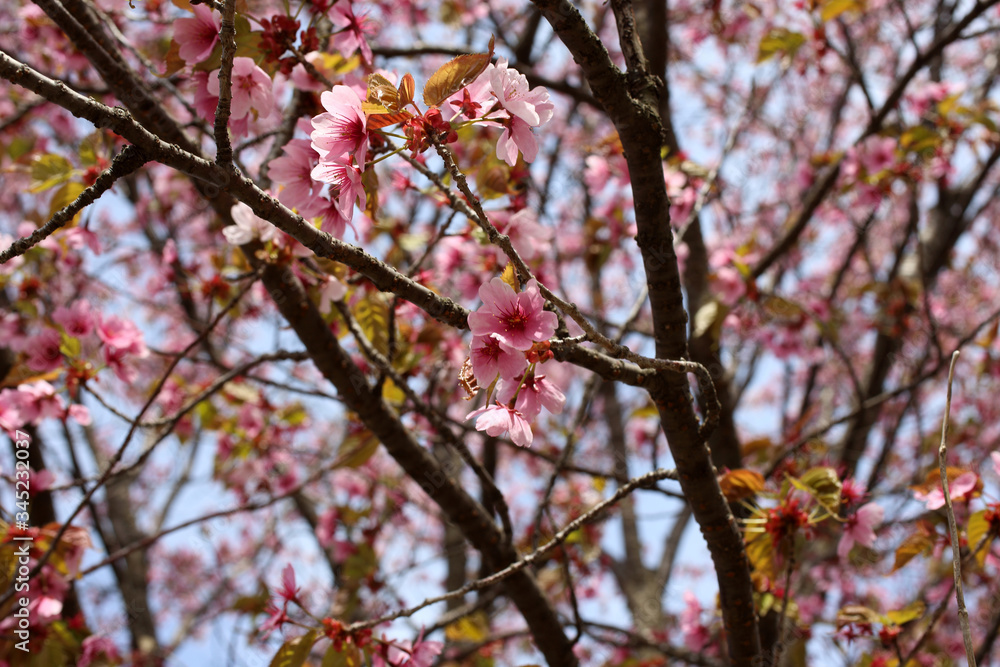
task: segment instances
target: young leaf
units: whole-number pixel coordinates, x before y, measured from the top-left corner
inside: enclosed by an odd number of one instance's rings
[[[371,104],[381,105],[389,111],[398,111],[400,108],[400,94],[390,81],[380,74],[374,73],[369,75],[367,81],[368,85],[366,101]]]
[[[468,54],[459,56],[449,61],[442,66],[430,77],[425,86],[423,95],[424,103],[428,106],[437,106],[450,96],[471,83],[484,71],[490,63],[493,54],[494,40],[491,36],[488,54]]]
[[[54,154],[47,154],[38,157],[33,160],[30,168],[31,184],[29,188],[29,193],[38,193],[64,182],[71,176],[73,168],[69,161],[64,157]]]
[[[926,610],[926,606],[924,602],[916,600],[900,610],[890,611],[886,613],[886,618],[896,625],[902,625],[911,621],[921,618],[924,614]]]
[[[987,534],[989,533],[990,525],[986,518],[986,514],[987,510],[981,510],[976,512],[969,517],[967,528],[968,543],[970,548],[976,548]],[[984,567],[986,557],[990,550],[990,545],[992,540],[988,539],[979,549],[974,555],[980,567]]]
[[[899,570],[915,557],[927,553],[934,544],[934,540],[924,532],[920,531],[907,537],[900,546],[896,549],[895,556],[895,560],[892,572]]]
[[[398,89],[399,105],[400,108],[404,107],[413,102],[415,93],[415,84],[413,76],[407,72],[402,78]]]
[[[757,62],[761,63],[780,53],[792,57],[806,41],[805,35],[783,28],[775,28],[762,38],[759,47]]]
[[[719,478],[719,483],[722,491],[727,500],[731,503],[753,496],[764,488],[765,480],[760,473],[745,469],[730,470]]]
[[[291,639],[285,642],[273,658],[270,664],[271,667],[302,667],[306,661],[313,645],[319,636],[317,630],[311,630],[304,635]]]

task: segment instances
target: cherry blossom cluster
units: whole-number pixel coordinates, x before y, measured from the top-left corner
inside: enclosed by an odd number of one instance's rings
[[[487,402],[495,398],[494,402],[470,413],[467,418],[477,417],[476,428],[494,437],[508,432],[513,442],[521,446],[529,446],[533,439],[530,422],[538,417],[543,407],[551,413],[561,413],[566,397],[546,376],[536,372],[536,365],[552,358],[546,343],[554,334],[558,320],[554,313],[543,310],[544,302],[535,279],[529,280],[523,292],[517,293],[502,278],[495,278],[480,287],[479,294],[484,306],[467,318],[473,337],[469,362],[476,387],[488,387]]]

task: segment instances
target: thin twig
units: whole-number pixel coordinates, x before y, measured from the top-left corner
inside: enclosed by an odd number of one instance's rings
[[[957,531],[957,524],[949,491],[946,462],[947,456],[947,435],[952,397],[952,388],[955,365],[960,354],[959,350],[955,350],[952,356],[949,370],[945,408],[942,424],[941,440],[938,453],[939,457],[939,465],[946,510],[949,526],[953,555],[953,570],[959,621],[962,629],[968,663],[970,667],[976,667],[975,653],[972,641],[968,610],[965,603],[963,587],[961,577],[961,551]]]
[[[411,616],[418,611],[429,606],[452,599],[461,598],[470,592],[491,587],[510,576],[530,566],[561,544],[573,533],[582,526],[599,518],[603,511],[637,489],[653,486],[660,480],[673,478],[676,474],[675,470],[660,469],[652,471],[634,479],[621,487],[609,498],[569,523],[548,542],[540,548],[492,575],[473,581],[460,588],[436,597],[428,598],[413,607],[405,608],[378,618],[351,624],[344,630],[349,633],[364,629],[374,627],[399,618]]]
[[[131,173],[143,166],[149,159],[138,146],[129,144],[114,159],[110,167],[100,174],[93,184],[83,190],[75,200],[55,213],[49,221],[28,236],[16,240],[11,246],[0,253],[0,265],[16,257],[22,255],[36,245],[70,222],[77,213],[100,197],[113,186],[118,179]]]

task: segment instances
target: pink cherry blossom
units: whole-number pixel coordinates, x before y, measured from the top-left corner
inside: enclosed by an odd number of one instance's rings
[[[287,614],[287,606],[279,608],[269,602],[265,610],[269,617],[259,626],[258,631],[262,632],[261,641],[266,640],[274,630],[281,628],[284,624],[290,620]]]
[[[22,417],[20,408],[21,402],[21,397],[20,392],[12,389],[4,389],[0,391],[0,429],[10,432],[23,425],[25,421]]]
[[[496,154],[498,158],[503,160],[512,167],[516,164],[518,151],[522,153],[526,162],[532,162],[537,157],[538,147],[537,142],[528,124],[515,116],[503,122],[504,130],[497,142]]]
[[[69,309],[63,306],[56,308],[53,314],[53,320],[62,327],[68,335],[79,338],[90,334],[94,327],[95,316],[91,311],[91,303],[85,300],[76,300]]]
[[[543,310],[544,301],[540,295],[536,281],[532,279],[526,285],[526,289],[519,294],[515,294],[512,288],[500,278],[495,278],[480,287],[479,295],[484,304],[479,310],[469,315],[468,320],[472,333],[477,336],[495,335],[502,342],[511,348],[523,351],[531,350],[533,343],[545,341],[553,336],[558,322],[555,314]]]
[[[223,233],[227,241],[232,245],[243,245],[255,239],[265,242],[275,240],[278,234],[277,228],[256,216],[247,204],[239,203],[232,207],[231,214],[235,225],[224,228]]]
[[[209,57],[219,38],[221,22],[208,7],[196,4],[193,8],[195,14],[194,18],[183,18],[174,22],[174,38],[179,46],[179,56],[189,64],[205,61]]]
[[[473,336],[470,358],[472,369],[478,383],[483,387],[487,387],[497,378],[498,374],[502,378],[513,378],[519,376],[527,366],[527,361],[523,352],[511,348],[502,342],[495,335]]]
[[[114,349],[133,354],[141,355],[146,351],[142,333],[133,322],[113,315],[106,317],[102,317],[97,327],[98,335],[104,344]]]
[[[476,430],[486,432],[489,436],[497,437],[509,432],[512,441],[517,445],[525,447],[532,445],[533,436],[530,425],[521,413],[504,405],[495,404],[475,410],[467,415],[466,419],[477,417]]]
[[[22,385],[18,388],[21,417],[27,422],[38,423],[41,419],[52,418],[62,418],[65,412],[65,404],[63,398],[57,394],[55,389],[48,381],[39,381],[31,384]]]
[[[233,59],[232,78],[231,118],[237,120],[248,116],[252,110],[259,116],[266,117],[270,115],[274,108],[273,84],[269,76],[248,57],[237,57]],[[207,87],[209,94],[219,97],[220,92],[219,73],[215,70],[209,77]]]
[[[321,95],[321,102],[326,111],[313,118],[312,147],[323,161],[333,161],[345,155],[353,155],[357,165],[361,166],[365,164],[369,142],[366,126],[367,118],[362,108],[362,101],[355,90],[345,85],[339,85]]]
[[[296,585],[296,579],[294,569],[291,564],[287,564],[282,571],[282,581],[277,593],[286,603],[297,599],[299,590]]]
[[[542,407],[554,414],[561,413],[566,399],[565,395],[551,382],[547,380],[545,375],[529,375],[522,381],[503,378],[497,388],[497,400],[503,403],[509,403],[517,392],[515,407],[526,419],[533,420],[540,414]]]
[[[28,354],[27,365],[32,371],[45,372],[53,370],[59,367],[64,359],[60,350],[61,342],[61,333],[54,329],[47,328],[37,335],[29,339],[27,344]]]
[[[218,72],[213,73],[215,78],[215,92],[210,92],[210,84],[211,76],[206,72],[197,71],[192,75],[191,80],[195,85],[194,102],[194,107],[206,120],[214,121],[219,99]],[[247,115],[236,119],[231,113],[229,126],[232,133],[236,136],[246,136],[249,132],[251,116]]]
[[[365,16],[356,17],[349,2],[340,2],[333,9],[329,15],[332,22],[341,30],[333,35],[334,46],[344,57],[349,57],[360,49],[364,62],[373,63],[373,55],[365,35],[376,31],[376,25]]]
[[[506,59],[500,58],[489,74],[492,88],[501,106],[513,116],[519,118],[528,126],[537,127],[547,122],[553,115],[554,105],[549,99],[547,91],[543,86],[530,90],[526,77],[515,70],[509,69]]]
[[[847,557],[854,544],[859,544],[866,547],[872,547],[876,537],[874,529],[881,523],[884,517],[884,509],[876,503],[868,503],[860,508],[852,516],[848,517],[837,551],[839,558],[843,560]]]
[[[434,641],[423,641],[423,628],[420,634],[412,644],[408,641],[397,642],[389,646],[386,659],[383,659],[378,652],[373,655],[373,667],[430,667],[435,663],[434,658],[440,654],[443,648],[443,643]]]
[[[269,166],[269,174],[273,181],[284,186],[278,195],[278,200],[290,208],[297,208],[301,212],[312,206],[321,186],[311,178],[310,174],[318,158],[316,151],[312,149],[309,141],[304,139],[293,139],[283,147],[284,155],[273,160]]]
[[[344,218],[351,220],[355,201],[363,210],[365,201],[365,193],[361,178],[361,172],[356,166],[335,162],[327,162],[321,161],[313,170],[311,174],[313,179],[332,185],[339,203],[339,209]]]
[[[953,500],[961,498],[973,490],[976,486],[978,479],[977,475],[973,472],[965,472],[954,480],[949,482],[949,493]],[[918,500],[926,503],[927,510],[933,510],[941,508],[946,504],[942,487],[938,486],[926,493],[917,490],[913,496]]]
[[[93,664],[118,664],[121,660],[114,641],[107,636],[91,635],[84,639],[81,645],[82,650],[80,656],[77,661],[77,667],[89,667]]]
[[[994,473],[1000,478],[1000,452],[991,452],[990,456],[991,456],[993,468]]]

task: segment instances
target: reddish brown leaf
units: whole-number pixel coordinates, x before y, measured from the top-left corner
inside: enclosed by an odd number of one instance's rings
[[[447,62],[431,76],[424,87],[423,99],[426,106],[437,106],[448,97],[474,81],[486,68],[490,63],[493,53],[494,41],[491,36],[489,52],[484,54],[468,54],[459,56]]]

